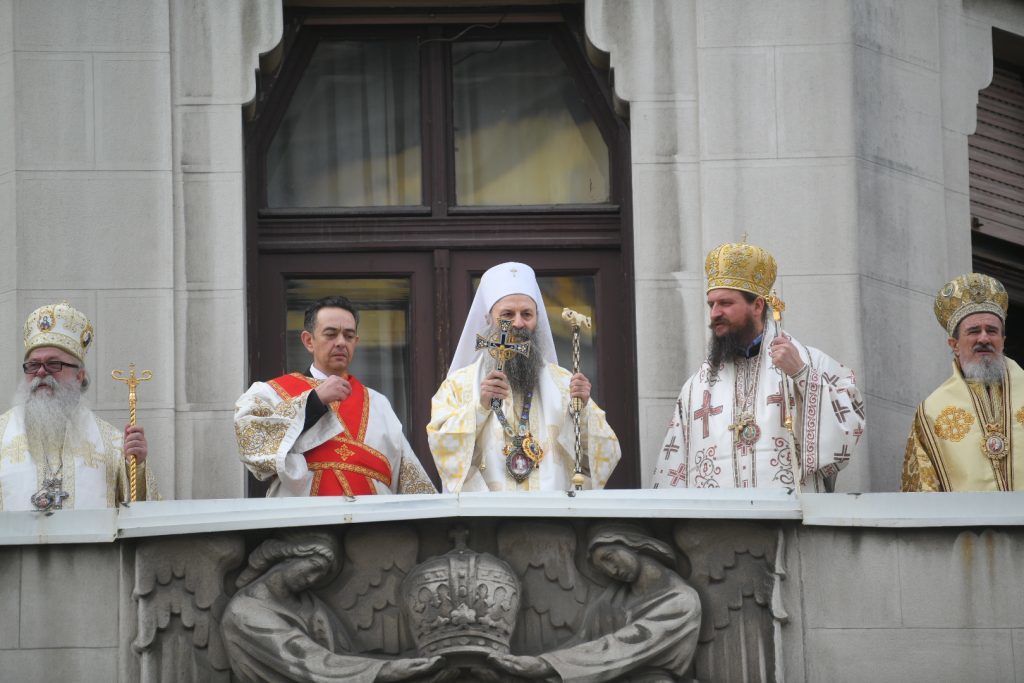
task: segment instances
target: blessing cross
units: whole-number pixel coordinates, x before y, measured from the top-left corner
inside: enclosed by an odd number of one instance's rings
[[[703,420],[703,438],[708,438],[709,434],[709,418],[715,415],[721,414],[723,410],[723,405],[711,407],[711,392],[704,389],[702,407],[694,412],[694,421],[699,420]]]
[[[529,357],[531,342],[514,342],[510,341],[512,321],[507,319],[498,319],[499,332],[489,339],[477,334],[475,350],[486,349],[491,356],[496,359],[498,371],[503,371],[504,364],[517,353]]]
[[[129,370],[127,374],[122,370],[113,370],[111,375],[114,380],[126,383],[129,389],[129,426],[136,426],[136,388],[139,383],[152,379],[152,372],[148,370],[142,372],[137,376],[135,372],[135,363],[129,363]],[[135,456],[132,456],[129,462],[129,473],[130,501],[134,503],[137,499],[137,465]]]

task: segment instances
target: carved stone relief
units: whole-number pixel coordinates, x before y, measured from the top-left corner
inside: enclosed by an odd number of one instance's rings
[[[226,680],[229,665],[236,680],[383,681],[503,681],[531,679],[572,681],[781,680],[780,629],[786,618],[777,584],[783,577],[781,535],[776,527],[754,523],[676,522],[438,520],[430,522],[389,523],[264,534],[250,539],[248,560],[244,567],[241,535],[140,544],[135,568],[140,629],[135,648],[148,662],[142,670],[180,672],[184,654],[196,675],[177,676],[174,680]],[[183,640],[173,627],[173,605],[198,592],[203,595],[205,637]],[[147,674],[145,681],[172,680]],[[195,619],[181,615],[182,628]],[[207,543],[201,551],[188,545]]]

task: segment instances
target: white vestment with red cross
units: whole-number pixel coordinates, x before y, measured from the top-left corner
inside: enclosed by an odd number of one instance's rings
[[[792,340],[807,367],[788,386],[793,434],[783,424],[782,373],[773,366],[767,352],[773,336],[766,332],[758,362],[757,357],[724,362],[715,374],[706,360],[697,373],[685,382],[676,403],[654,472],[653,488],[744,488],[763,487],[796,489],[794,478],[799,477],[801,490],[823,491],[825,477],[834,477],[848,462],[864,431],[866,411],[852,371],[822,352]],[[747,441],[738,436],[737,423],[741,422],[737,394],[754,394],[751,405],[756,427],[746,431]],[[744,375],[757,367],[756,377]]]

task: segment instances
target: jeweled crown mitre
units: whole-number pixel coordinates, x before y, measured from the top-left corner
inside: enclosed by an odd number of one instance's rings
[[[60,303],[41,306],[31,313],[24,325],[24,335],[25,356],[40,347],[55,347],[64,350],[83,362],[87,351],[94,339],[94,330],[87,317],[64,301]]]
[[[761,297],[768,297],[776,278],[777,268],[775,259],[762,248],[743,242],[722,244],[709,253],[706,259],[705,268],[708,282],[707,291],[718,288],[729,288],[749,292]]]
[[[448,660],[464,658],[482,658],[491,653],[509,654],[511,636],[515,626],[519,607],[520,589],[518,579],[507,563],[487,553],[478,553],[465,546],[465,529],[455,533],[456,548],[443,555],[434,557],[418,565],[403,581],[401,591],[404,611],[410,625],[419,656],[446,655]]]
[[[970,273],[956,277],[945,285],[935,297],[934,311],[939,324],[952,336],[958,324],[967,316],[975,313],[986,312],[994,314],[1005,322],[1008,305],[1008,296],[1004,286],[997,280],[981,273]]]

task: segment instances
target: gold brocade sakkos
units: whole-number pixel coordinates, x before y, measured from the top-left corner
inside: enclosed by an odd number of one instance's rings
[[[998,405],[986,406],[983,386],[977,385],[973,389],[965,380],[954,362],[954,374],[919,406],[907,448],[902,485],[904,491],[997,491],[1024,490],[1024,422],[1024,371],[1012,360],[1007,357],[1003,384],[992,393]]]

